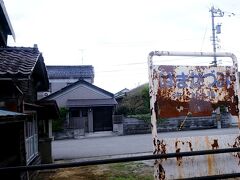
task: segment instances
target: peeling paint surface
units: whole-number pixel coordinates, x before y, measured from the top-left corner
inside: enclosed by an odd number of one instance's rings
[[[164,118],[185,116],[185,120],[189,115],[198,117],[205,116],[210,116],[215,109],[222,105],[226,107],[233,118],[237,118],[239,128],[239,79],[237,74],[238,70],[237,60],[235,55],[231,53],[219,53],[187,52],[187,53],[163,51],[154,51],[149,54],[148,60],[149,74],[149,88],[150,98],[151,122],[153,141],[153,154],[175,153],[205,150],[221,149],[235,147],[240,147],[240,138],[239,134],[221,135],[205,136],[166,138],[159,137],[157,131],[157,119]],[[230,173],[240,173],[240,152],[235,153],[217,154],[184,157],[178,156],[174,158],[156,160],[154,166],[154,176],[156,180],[161,179],[174,179],[196,177],[211,175],[216,175]],[[201,57],[228,57],[232,58],[233,66],[220,66],[216,67],[204,66],[176,66],[154,65],[152,60],[153,56],[178,56]]]
[[[156,111],[157,118],[166,118],[173,117],[186,116],[189,112],[193,116],[210,116],[213,111],[214,110],[221,105],[225,105],[228,109],[228,110],[233,116],[238,114],[238,101],[237,95],[234,90],[236,79],[236,74],[234,68],[228,66],[224,67],[193,66],[153,66],[153,76],[152,74],[154,84],[153,91],[156,92],[156,99],[155,106]]]
[[[240,161],[238,153],[213,154],[197,156],[185,157],[170,158],[162,161],[160,166],[164,169],[165,175],[165,179],[175,179],[191,177],[196,177],[210,175],[216,175],[230,173],[240,173],[240,168],[239,161]],[[185,137],[179,138],[167,138],[163,140],[167,142],[166,145],[166,153],[183,152],[195,151],[202,150],[209,150],[213,149],[213,144],[215,149],[230,148],[229,144],[233,145],[237,137],[238,139],[238,134],[232,134],[230,135],[208,136]],[[190,149],[189,143],[191,143],[191,147]]]

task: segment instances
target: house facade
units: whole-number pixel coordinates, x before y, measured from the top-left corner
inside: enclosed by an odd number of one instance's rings
[[[64,107],[68,109],[68,115],[66,119],[65,127],[69,129],[74,129],[75,136],[81,135],[85,135],[85,133],[91,133],[101,131],[112,131],[113,129],[112,117],[114,108],[117,103],[115,99],[113,94],[94,85],[86,81],[82,80],[77,81],[51,94],[42,100],[55,100],[59,107]]]

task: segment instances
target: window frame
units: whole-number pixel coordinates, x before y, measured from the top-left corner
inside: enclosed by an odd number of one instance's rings
[[[28,114],[29,117],[28,118],[25,122],[24,124],[25,140],[26,157],[26,161],[28,165],[39,153],[38,148],[38,130],[37,117],[37,113],[34,111],[25,111],[24,113]]]

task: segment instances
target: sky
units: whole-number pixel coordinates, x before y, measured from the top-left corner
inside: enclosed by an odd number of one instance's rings
[[[167,0],[68,0],[5,0],[4,2],[12,25],[16,36],[16,41],[9,37],[8,46],[19,46],[32,47],[36,43],[43,55],[46,65],[93,65],[95,73],[94,84],[95,85],[112,93],[115,93],[125,88],[132,89],[144,83],[148,82],[148,73],[147,58],[149,53],[156,50],[165,51],[201,51],[212,52],[212,43],[210,39],[212,31],[210,10],[212,6],[221,9],[224,13],[224,17],[215,17],[215,24],[222,24],[222,33],[217,36],[220,40],[217,51],[232,52],[240,59],[240,51],[239,47],[240,37],[238,33],[240,32],[240,0]],[[178,62],[169,61],[170,66]]]

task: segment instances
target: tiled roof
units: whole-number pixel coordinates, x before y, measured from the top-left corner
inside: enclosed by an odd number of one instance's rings
[[[79,79],[88,78],[94,78],[94,70],[93,66],[89,65],[83,65],[81,66],[45,66],[47,67],[48,75],[49,79],[64,79],[75,78]]]
[[[39,91],[43,91],[48,89],[49,87],[49,83],[46,69],[43,57],[42,56],[37,47],[3,47],[5,48],[0,48],[0,79],[12,78],[16,78],[17,79],[33,77],[36,81],[36,82],[40,82],[40,84],[38,88]]]
[[[16,47],[7,47],[5,48],[0,48],[0,78],[12,77],[16,77],[20,78],[27,77],[31,74],[39,57],[41,53],[39,52],[37,48]]]
[[[126,95],[130,90],[126,88],[125,88],[120,91],[114,94],[115,98],[120,98],[126,96]]]
[[[67,102],[66,106],[69,107],[85,107],[96,106],[94,107],[99,106],[113,106],[117,104],[116,100],[113,98],[109,98],[111,99],[71,99],[67,100]]]

